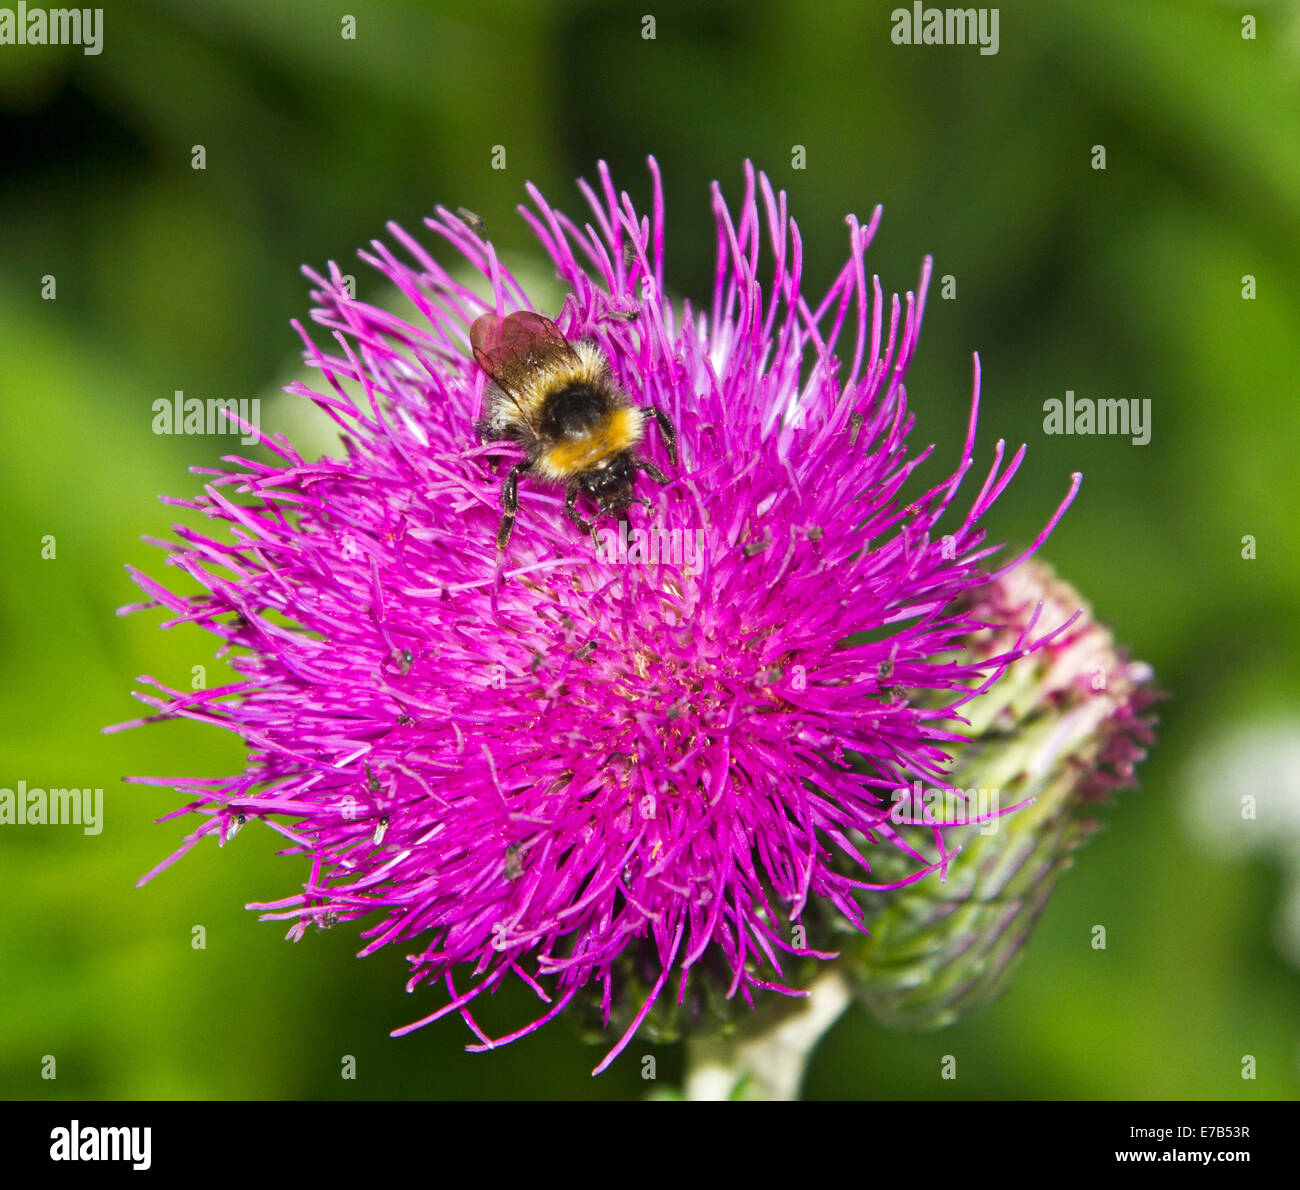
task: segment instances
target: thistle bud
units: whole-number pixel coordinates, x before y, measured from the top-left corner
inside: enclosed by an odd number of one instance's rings
[[[1046,644],[1015,661],[999,681],[962,707],[969,739],[955,748],[950,780],[960,790],[959,809],[965,816],[940,831],[925,822],[955,821],[928,794],[958,796],[952,791],[900,791],[891,820],[924,863],[939,863],[939,873],[887,895],[863,894],[863,904],[871,936],[845,955],[858,993],[881,1023],[902,1027],[934,1028],[954,1023],[1001,994],[1062,872],[1073,862],[1073,853],[1099,826],[1094,811],[1112,792],[1135,784],[1135,767],[1151,741],[1153,720],[1143,713],[1157,698],[1149,665],[1129,660],[1083,599],[1040,562],[1025,563],[975,593],[973,618],[1001,626],[976,632],[967,642],[974,662],[1010,652],[1027,628],[1072,623]],[[898,848],[887,849],[876,869],[875,883],[905,879],[919,865]]]

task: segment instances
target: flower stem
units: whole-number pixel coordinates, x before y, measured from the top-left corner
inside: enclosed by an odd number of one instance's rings
[[[735,1099],[783,1101],[797,1099],[808,1062],[818,1042],[839,1018],[851,1000],[848,982],[836,965],[832,965],[811,984],[806,996],[767,1002],[731,1036],[688,1040],[684,1097],[689,1100],[712,1101]]]

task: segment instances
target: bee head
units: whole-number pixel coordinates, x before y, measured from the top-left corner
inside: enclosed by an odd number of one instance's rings
[[[577,478],[580,488],[595,501],[602,513],[617,513],[623,511],[632,501],[632,490],[636,471],[631,455],[627,452],[622,452],[610,458],[605,466],[588,470]]]

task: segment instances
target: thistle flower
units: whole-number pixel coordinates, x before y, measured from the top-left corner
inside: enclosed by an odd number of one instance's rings
[[[495,548],[502,479],[512,448],[475,439],[485,379],[468,355],[468,329],[479,314],[535,308],[475,225],[440,207],[426,223],[459,264],[445,265],[399,226],[359,255],[410,300],[405,319],[353,297],[338,266],[312,273],[316,339],[298,325],[317,384],[293,384],[342,428],[347,457],[309,461],[276,434],[261,437],[278,462],[231,458],[185,506],[207,515],[223,535],[179,527],[166,559],[202,589],[184,596],[133,569],[150,603],[219,637],[240,679],[221,689],[140,694],[158,719],[187,718],[233,730],[247,742],[247,768],[234,776],[175,781],[202,822],[151,876],[210,834],[223,841],[246,819],[264,821],[308,861],[301,892],[254,908],[294,926],[364,920],[364,956],[392,943],[411,948],[409,989],[440,982],[438,1006],[397,1034],[458,1012],[485,1050],[528,1033],[580,999],[595,1003],[614,1058],[660,1002],[688,1024],[708,1008],[806,987],[802,970],[834,956],[799,926],[810,903],[863,930],[862,892],[911,885],[939,863],[882,883],[872,875],[877,853],[911,846],[890,822],[888,792],[914,777],[946,787],[954,713],[1060,628],[1031,615],[996,652],[964,660],[955,646],[988,623],[966,597],[989,579],[981,518],[1022,463],[999,442],[975,499],[940,528],[974,459],[979,363],[966,444],[953,470],[906,505],[899,490],[931,451],[910,455],[905,372],[916,347],[931,267],[926,259],[917,291],[887,304],[863,257],[881,218],[848,219],[849,259],[820,299],[805,295],[801,239],[781,193],[747,167],[745,194],[735,214],[713,188],[718,253],[711,305],[703,310],[667,299],[664,198],[654,160],[652,214],[641,216],[600,165],[599,189],[580,184],[592,214],[581,227],[528,188],[534,207],[520,207],[567,291],[562,310],[545,310],[568,338],[595,341],[634,403],[659,406],[675,422],[680,460],[674,470],[652,434],[643,449],[670,477],[594,548],[562,515],[562,496],[524,479],[508,551]],[[518,978],[542,1001],[537,1017],[506,1037],[489,1038],[472,1016],[476,998]],[[1077,491],[1079,475],[1028,553],[1039,546]]]

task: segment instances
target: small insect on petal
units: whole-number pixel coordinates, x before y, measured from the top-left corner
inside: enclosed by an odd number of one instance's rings
[[[485,229],[485,221],[477,214],[464,206],[456,207],[456,215],[477,234],[481,236]]]

